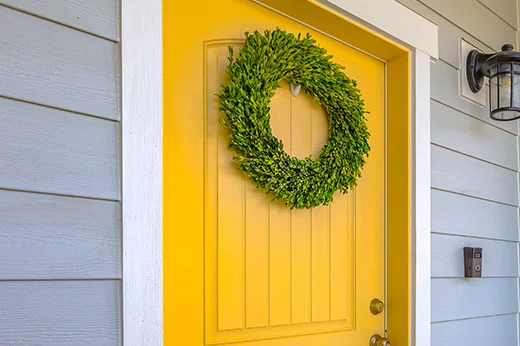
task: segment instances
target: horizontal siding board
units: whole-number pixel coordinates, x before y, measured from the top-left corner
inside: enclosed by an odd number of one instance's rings
[[[514,241],[518,241],[518,209],[515,207],[460,195],[457,194],[433,189],[431,193],[431,228],[432,232],[444,233],[505,240]]]
[[[514,313],[518,312],[518,278],[495,278],[473,279],[445,278],[432,278],[431,283],[432,301],[431,310],[432,322],[471,318]]]
[[[0,188],[4,188],[118,200],[119,196],[119,172],[118,140],[119,123],[66,112],[7,99],[0,99]]]
[[[517,345],[518,339],[517,329],[518,325],[517,320],[518,318],[516,314],[496,316],[443,323],[434,323],[431,330],[432,340],[431,346],[482,346]]]
[[[432,187],[445,190],[505,203],[513,205],[517,205],[518,201],[517,194],[517,172],[484,162],[459,153],[432,145],[431,150],[432,173],[431,180]]]
[[[455,1],[437,0],[421,0],[421,2],[464,30],[479,38],[484,42],[492,45],[498,41],[516,43],[516,30],[509,25],[476,0]],[[511,10],[516,13],[516,8]]]
[[[514,28],[518,30],[517,7],[517,0],[477,0],[481,3],[488,8],[494,13]]]
[[[430,20],[438,26],[439,58],[456,68],[460,68],[459,51],[459,39],[462,38],[482,51],[487,52],[493,50],[470,34],[464,31],[440,15],[416,0],[399,0],[399,2]],[[492,43],[492,47],[496,47],[495,51],[499,49],[503,43],[502,40]]]
[[[483,258],[482,273],[483,277],[513,277],[518,276],[518,243],[484,239],[446,235],[432,234],[431,243],[431,250],[432,262],[431,273],[432,277],[464,277],[463,247],[481,247],[483,250]]]
[[[96,281],[54,281],[34,282],[26,281],[18,282],[14,281],[0,283],[0,345],[11,346],[26,346],[30,345],[47,346],[93,345],[100,346],[120,346],[119,342],[121,330],[119,294],[120,290],[119,281],[103,280]]]
[[[438,61],[431,64],[431,95],[432,99],[465,113],[476,117],[481,120],[491,124],[491,125],[500,127],[514,134],[518,134],[518,124],[514,122],[499,122],[491,120],[489,116],[489,107],[485,107],[479,106],[460,97],[459,89],[458,70],[442,61]]]
[[[120,278],[120,246],[119,203],[114,202],[9,191],[0,191],[0,219],[2,223],[0,230],[0,280],[31,279],[59,279]]]
[[[0,0],[0,3],[35,15],[100,36],[116,41],[119,39],[118,28],[119,9],[119,4],[117,0],[47,0],[43,1],[39,0]]]
[[[118,61],[117,44],[101,38],[96,37],[4,7],[0,6],[0,81],[0,95],[82,113],[113,119],[119,119],[118,96]]]
[[[517,137],[496,127],[481,121],[432,100],[431,107],[431,139],[433,143],[491,162],[514,170],[518,170]]]

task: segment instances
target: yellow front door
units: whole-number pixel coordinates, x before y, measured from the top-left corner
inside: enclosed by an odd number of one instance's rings
[[[249,0],[201,1],[172,1],[164,8],[164,92],[165,108],[164,131],[164,200],[165,345],[200,346],[204,345],[319,346],[367,345],[372,334],[385,334],[384,314],[373,315],[368,307],[373,298],[385,299],[385,66],[383,62],[349,46]],[[295,33],[309,33],[334,57],[333,61],[345,66],[345,73],[357,81],[367,107],[371,151],[357,189],[346,195],[336,194],[332,204],[307,210],[291,210],[256,188],[253,182],[238,171],[232,160],[233,154],[227,147],[229,134],[219,121],[217,92],[226,79],[225,70],[228,63],[228,45],[239,51],[246,31],[273,29],[277,27]],[[287,84],[283,82],[271,102],[271,124],[274,134],[283,141],[285,150],[296,157],[317,156],[328,138],[328,116],[304,91],[293,97]]]

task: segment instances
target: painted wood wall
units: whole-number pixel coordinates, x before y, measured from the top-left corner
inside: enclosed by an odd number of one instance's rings
[[[516,0],[473,0],[457,1],[435,0],[398,0],[439,26],[440,60],[432,65],[431,86],[432,230],[432,346],[459,346],[518,345],[519,312],[518,301],[519,284],[518,225],[518,122],[500,123],[489,120],[489,110],[466,101],[459,96],[458,76],[461,65],[459,58],[459,39],[462,38],[486,52],[498,51],[503,43],[517,44],[518,16]],[[463,279],[463,246],[483,247],[483,279]]]
[[[0,0],[0,345],[74,346],[79,345],[114,346],[121,344],[121,249],[120,192],[119,1],[112,0]]]

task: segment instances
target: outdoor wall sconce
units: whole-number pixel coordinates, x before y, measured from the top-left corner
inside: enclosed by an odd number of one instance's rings
[[[520,52],[513,51],[513,45],[509,44],[502,45],[502,51],[492,54],[486,54],[473,50],[468,54],[466,71],[468,83],[471,91],[475,93],[482,89],[484,82],[484,77],[489,78],[489,87],[490,117],[495,120],[500,121],[508,121],[520,118]]]

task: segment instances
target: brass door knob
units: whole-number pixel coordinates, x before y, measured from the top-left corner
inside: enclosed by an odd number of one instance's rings
[[[388,339],[377,334],[376,334],[372,336],[369,343],[370,346],[391,346],[391,344],[389,340]]]

